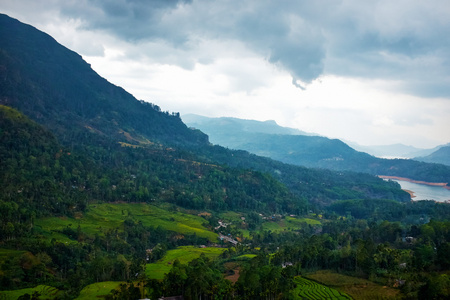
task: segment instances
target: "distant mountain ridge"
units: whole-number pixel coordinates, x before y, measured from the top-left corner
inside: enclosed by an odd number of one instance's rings
[[[195,127],[198,125],[203,127],[208,126],[213,126],[216,132],[220,132],[222,134],[226,134],[228,129],[229,130],[248,132],[254,132],[274,134],[304,135],[312,135],[312,134],[293,128],[279,126],[275,121],[271,120],[262,122],[253,120],[246,120],[235,118],[227,117],[223,117],[217,118],[218,120],[198,115],[192,114],[187,114],[182,116],[183,123],[189,124],[189,126]],[[221,125],[217,126],[218,122]],[[219,134],[215,134],[215,138],[216,136]],[[210,141],[214,143],[216,141]]]
[[[412,158],[419,155],[424,155],[421,153],[432,153],[436,149],[424,149],[398,143],[399,144],[383,145],[372,145],[366,146],[360,145],[356,143],[347,141],[346,143],[350,146],[356,150],[368,153],[374,156],[382,158]]]
[[[413,158],[417,160],[430,163],[437,163],[446,165],[450,166],[450,144],[447,144],[447,145],[439,147],[437,150],[426,156],[418,157]]]
[[[343,170],[367,173],[377,175],[386,175],[404,177],[418,180],[434,182],[445,182],[450,183],[450,168],[443,165],[436,165],[405,159],[383,159],[355,150],[340,140],[317,136],[294,135],[288,134],[274,134],[264,131],[262,126],[255,130],[241,130],[250,121],[235,119],[231,122],[225,122],[220,118],[208,118],[202,117],[191,123],[189,119],[185,120],[187,124],[201,130],[207,134],[211,141],[215,141],[221,145],[229,148],[245,150],[258,155],[267,157],[291,164],[316,168],[325,168],[333,170]],[[402,145],[396,147],[405,149]],[[281,128],[277,132],[283,132]]]

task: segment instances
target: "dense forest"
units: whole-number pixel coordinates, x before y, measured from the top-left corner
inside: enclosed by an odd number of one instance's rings
[[[187,299],[298,299],[299,280],[321,269],[360,278],[394,289],[396,298],[445,298],[449,295],[450,205],[429,201],[411,202],[409,194],[401,190],[398,184],[369,174],[300,167],[257,156],[244,151],[235,151],[209,144],[207,135],[184,125],[177,113],[164,112],[156,105],[141,101],[97,75],[80,56],[56,43],[51,37],[4,15],[0,15],[0,181],[0,299],[75,299],[96,283],[117,284],[100,297],[107,299],[132,299],[182,295]],[[204,254],[186,261],[171,259],[157,272],[153,270],[176,249],[193,246]],[[228,275],[237,277],[229,281]]]

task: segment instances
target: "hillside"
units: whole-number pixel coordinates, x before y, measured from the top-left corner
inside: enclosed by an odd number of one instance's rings
[[[417,160],[430,163],[444,164],[445,165],[450,166],[450,145],[446,145],[441,147],[437,150],[430,154],[426,156],[418,157],[413,158]]]
[[[260,173],[193,161],[193,156],[184,152],[153,147],[142,148],[124,147],[119,144],[110,146],[108,154],[100,148],[89,148],[97,152],[89,156],[77,151],[73,152],[62,146],[50,132],[17,111],[0,105],[0,117],[1,141],[0,150],[2,187],[0,195],[1,202],[11,204],[11,211],[5,211],[5,217],[11,213],[15,214],[13,219],[3,218],[4,225],[21,218],[30,223],[32,213],[36,217],[52,215],[72,215],[79,211],[84,211],[88,203],[99,201],[114,202],[118,200],[125,202],[170,203],[193,209],[236,210],[256,209],[260,211],[289,209],[298,213],[306,209],[306,201],[296,197],[284,186],[271,177]],[[23,210],[17,210],[17,205],[21,206]],[[103,160],[98,157],[106,155]]]
[[[96,139],[102,138],[106,140],[112,139],[133,144],[146,143],[187,144],[207,144],[207,137],[199,132],[190,130],[183,124],[178,115],[162,112],[158,106],[138,100],[121,88],[110,83],[92,70],[90,66],[76,53],[59,44],[50,36],[5,15],[0,15],[0,35],[2,39],[0,57],[1,64],[0,75],[3,79],[0,83],[1,103],[16,108],[34,120],[44,125],[51,130],[65,143],[78,138],[77,135],[86,136],[90,133],[96,133]]]
[[[0,36],[2,40],[0,47],[0,70],[2,78],[0,93],[0,103],[17,109],[52,132],[62,145],[93,160],[107,170],[122,170],[115,173],[144,177],[136,187],[149,190],[148,199],[157,198],[160,189],[180,185],[179,192],[184,195],[186,187],[192,193],[205,188],[201,185],[189,185],[189,176],[203,176],[201,181],[208,180],[197,168],[214,169],[215,163],[224,164],[239,169],[220,168],[226,172],[246,172],[241,169],[253,169],[266,174],[253,173],[260,179],[248,179],[252,181],[268,180],[281,187],[274,177],[280,179],[296,196],[289,201],[297,204],[285,206],[296,210],[305,206],[305,202],[316,203],[325,203],[351,196],[356,198],[383,197],[405,200],[407,196],[402,194],[397,186],[370,176],[354,176],[344,177],[340,174],[289,167],[271,160],[249,155],[241,151],[231,151],[210,145],[207,136],[198,130],[189,129],[181,120],[178,114],[164,112],[156,105],[138,100],[121,88],[114,85],[97,75],[79,55],[60,45],[48,35],[1,14],[0,19]],[[260,192],[263,188],[276,191],[280,188],[264,184],[254,193],[267,201],[274,198],[268,193]],[[208,196],[195,198],[202,201],[201,207],[216,207],[208,198],[219,199],[223,196],[213,197],[210,190]],[[325,193],[319,188],[324,184],[336,192],[329,194]],[[355,188],[354,177],[360,177],[361,187]],[[229,180],[219,176],[222,185],[228,185]],[[147,174],[149,170],[157,170],[151,177]],[[234,176],[238,179],[247,180],[246,176]],[[222,209],[231,208],[226,205],[218,205]],[[310,182],[304,186],[298,182]],[[191,199],[186,199],[185,203],[192,203]],[[235,192],[228,187],[228,193]],[[161,178],[171,178],[169,182]],[[181,180],[185,180],[183,184],[177,184]],[[218,176],[213,171],[211,176]],[[276,204],[274,209],[281,209]]]
[[[263,125],[257,130],[251,130],[244,128],[244,124],[250,121],[245,120],[226,122],[221,118],[204,118],[188,124],[207,133],[211,140],[217,141],[220,145],[234,149],[242,149],[258,155],[268,157],[290,164],[315,168],[324,168],[333,170],[361,172],[377,175],[385,175],[396,176],[431,182],[450,182],[450,170],[448,166],[432,164],[404,159],[383,159],[375,157],[363,152],[358,152],[340,140],[317,136],[310,136],[294,134],[288,134],[288,129],[283,134],[278,133],[274,134],[264,130]],[[283,132],[281,128],[277,132]],[[239,123],[241,126],[234,125]]]

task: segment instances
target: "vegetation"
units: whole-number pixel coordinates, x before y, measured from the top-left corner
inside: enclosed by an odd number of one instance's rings
[[[241,151],[233,151],[209,144],[204,133],[186,128],[177,114],[162,112],[159,107],[138,100],[100,77],[76,54],[59,45],[48,36],[0,14],[0,103],[0,195],[0,293],[26,298],[50,297],[66,299],[95,297],[105,295],[105,299],[120,299],[182,295],[187,299],[290,299],[301,293],[298,286],[317,285],[296,277],[320,270],[331,270],[394,288],[407,298],[444,298],[449,295],[450,237],[449,203],[410,202],[409,195],[393,182],[388,182],[369,174],[312,169],[289,165]],[[234,284],[223,278],[230,273],[236,275]],[[325,288],[327,294],[338,295],[336,291]]]

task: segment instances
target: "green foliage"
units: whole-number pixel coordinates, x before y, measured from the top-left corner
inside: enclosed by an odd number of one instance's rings
[[[143,298],[143,292],[141,286],[129,281],[126,283],[121,283],[118,287],[117,289],[112,290],[110,294],[105,297],[105,299],[109,300],[110,299],[139,299]]]
[[[419,294],[420,299],[448,299],[450,296],[450,277],[446,274],[439,275],[433,276],[427,279],[426,284],[420,289]]]
[[[286,298],[293,287],[293,276],[296,275],[294,270],[292,267],[282,268],[281,265],[277,265],[269,263],[269,257],[262,253],[260,253],[241,268],[240,275],[235,287],[239,299],[270,299],[282,297]]]
[[[186,265],[182,264],[176,259],[170,272],[166,274],[162,283],[162,288],[154,290],[153,298],[159,297],[161,292],[165,295],[172,295],[174,296],[183,295],[185,299],[197,299],[208,298],[213,296],[218,299],[222,299],[231,298],[232,292],[231,282],[222,278],[223,276],[219,269],[203,254],[191,261]]]
[[[354,200],[347,200],[337,201],[331,204],[326,210],[345,216],[350,215],[355,218],[359,219],[376,220],[403,221],[401,222],[416,224],[420,223],[424,216],[428,216],[438,220],[446,220],[450,213],[450,206],[445,203],[441,203],[432,201],[414,201],[403,203],[396,202],[396,201],[380,199],[358,199]]]

